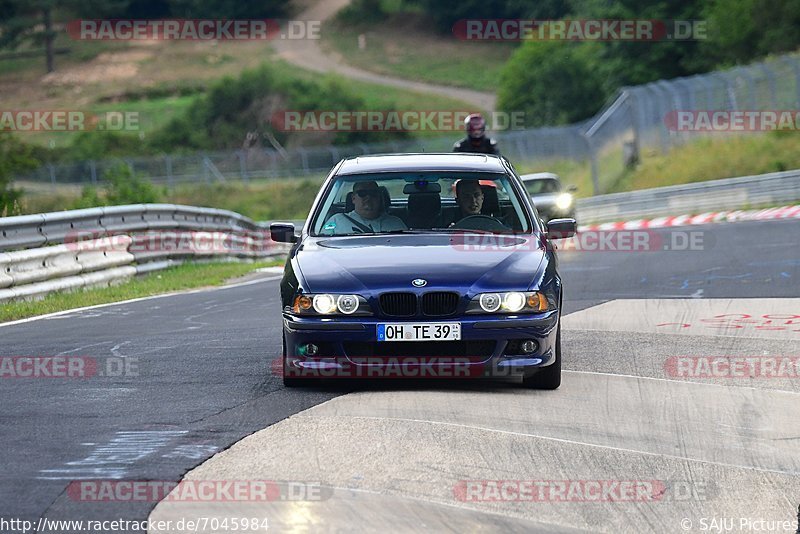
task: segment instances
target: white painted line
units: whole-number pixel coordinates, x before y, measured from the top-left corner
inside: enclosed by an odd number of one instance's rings
[[[676,455],[650,452],[627,448],[596,444],[560,438],[550,437],[527,433],[496,429],[475,425],[407,418],[389,417],[342,415],[332,415],[318,416],[304,415],[305,411],[299,413],[287,420],[298,419],[314,419],[318,417],[359,419],[371,420],[401,421],[415,423],[424,423],[435,425],[485,431],[491,433],[533,438],[560,443],[617,451],[678,460],[696,462],[723,467],[784,475],[800,475],[800,472],[769,469],[698,459]]]
[[[728,382],[725,384],[687,380],[679,380],[663,378],[613,373],[606,373],[590,371],[586,371],[568,370],[564,369],[561,373],[570,374],[580,374],[617,377],[675,383],[704,386],[710,386],[727,389],[733,388],[740,389],[747,389],[760,392],[764,391],[764,388],[759,388],[751,386],[744,386]],[[794,391],[778,389],[769,389],[769,391],[798,395],[800,395],[800,391]]]

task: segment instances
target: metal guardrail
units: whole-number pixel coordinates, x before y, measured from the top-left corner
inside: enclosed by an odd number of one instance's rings
[[[607,221],[691,213],[697,214],[713,210],[739,209],[750,206],[790,203],[800,200],[800,170],[709,181],[597,196],[577,200],[577,214],[580,223],[607,222]]]
[[[149,230],[175,229],[215,231],[257,231],[262,228],[250,219],[232,211],[171,204],[140,204],[134,205],[103,207],[4,218],[0,219],[0,251],[12,250],[61,243],[70,235],[75,236],[81,232],[96,233],[142,232]]]
[[[225,210],[168,204],[141,204],[85,209],[14,217],[0,218],[0,301],[36,297],[55,291],[110,284],[135,275],[174,265],[175,260],[213,258],[261,258],[279,255],[288,251],[288,245],[271,242],[266,223],[257,223],[237,213]]]

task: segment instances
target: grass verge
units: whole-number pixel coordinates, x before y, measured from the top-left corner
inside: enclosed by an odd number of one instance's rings
[[[324,176],[311,175],[307,177],[286,178],[265,180],[253,180],[248,183],[237,181],[207,184],[181,184],[161,197],[158,201],[170,203],[231,210],[251,218],[257,221],[281,219],[298,220],[307,217],[312,202],[322,183]],[[70,209],[81,198],[81,188],[73,185],[34,187],[39,184],[18,184],[25,192],[22,199],[21,208],[22,214],[43,213]]]
[[[643,154],[642,162],[635,170],[626,172],[613,186],[613,192],[683,184],[732,177],[754,175],[800,168],[800,135],[796,132],[772,132],[767,134],[745,134],[720,138],[706,137],[673,149],[664,154],[652,152]]]
[[[284,264],[282,260],[248,263],[230,263],[184,264],[160,271],[137,277],[115,286],[70,292],[53,293],[41,300],[33,301],[5,302],[0,309],[0,322],[11,321],[61,311],[95,305],[116,302],[182,290],[223,285],[226,281],[246,274],[259,268]]]
[[[701,138],[663,153],[655,151],[642,151],[640,164],[630,170],[622,170],[622,150],[613,150],[599,157],[601,193],[611,193],[692,183],[726,178],[762,174],[800,168],[800,136],[795,132],[772,132],[764,134],[747,134],[735,136]],[[523,162],[515,166],[520,174],[549,171],[560,175],[564,183],[578,186],[577,197],[592,196],[593,190],[589,163],[557,160],[532,163]]]

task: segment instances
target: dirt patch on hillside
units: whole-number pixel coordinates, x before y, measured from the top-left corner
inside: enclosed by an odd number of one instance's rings
[[[43,76],[42,83],[48,85],[78,85],[134,78],[139,73],[139,63],[153,57],[154,52],[147,50],[128,50],[126,51],[100,54],[87,64],[63,69]]]

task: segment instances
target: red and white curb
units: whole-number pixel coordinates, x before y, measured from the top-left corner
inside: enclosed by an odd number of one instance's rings
[[[794,205],[760,210],[709,212],[697,215],[686,215],[662,217],[650,219],[640,219],[629,221],[622,221],[588,225],[582,225],[578,227],[578,232],[619,230],[630,230],[697,225],[702,224],[726,222],[781,219],[800,218],[800,205]]]

